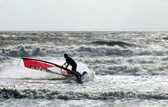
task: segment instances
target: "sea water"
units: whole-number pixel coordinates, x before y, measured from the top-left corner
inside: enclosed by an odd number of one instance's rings
[[[168,32],[0,32],[0,106],[3,107],[78,107],[167,107],[168,103]],[[25,57],[34,58],[51,62],[61,65],[65,62],[64,53],[66,53],[76,61],[78,65],[77,70],[80,71],[87,71],[89,76],[87,80],[83,84],[79,84],[69,78],[65,78],[57,75],[31,69],[25,68],[21,59],[21,57]]]

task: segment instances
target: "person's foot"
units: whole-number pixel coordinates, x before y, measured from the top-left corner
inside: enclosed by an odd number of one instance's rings
[[[82,84],[83,82],[82,83],[81,79],[77,79],[77,83],[78,83]]]

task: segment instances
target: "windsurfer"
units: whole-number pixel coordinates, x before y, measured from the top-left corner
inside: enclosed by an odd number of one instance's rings
[[[77,80],[81,78],[81,74],[76,71],[77,67],[77,65],[75,61],[70,57],[69,58],[68,53],[67,55],[65,52],[64,57],[66,61],[63,65],[64,66],[65,64],[65,68],[68,68],[69,65],[73,66],[72,67],[72,72],[73,70],[75,75],[77,79]]]

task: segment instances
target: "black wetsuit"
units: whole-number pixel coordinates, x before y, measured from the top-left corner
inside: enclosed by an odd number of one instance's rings
[[[77,65],[75,61],[71,58],[70,57],[66,57],[66,61],[67,65],[66,67],[68,67],[70,64],[72,67],[72,71],[74,71],[74,73],[77,79],[77,81],[79,81],[81,77],[81,74],[80,73],[76,71],[77,67]]]
[[[72,67],[72,71],[76,71],[77,67],[77,65],[75,61],[71,58],[70,57],[66,57],[67,67],[69,66],[67,65],[71,65]]]

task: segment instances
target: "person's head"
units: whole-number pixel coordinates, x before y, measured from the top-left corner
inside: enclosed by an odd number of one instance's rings
[[[69,55],[65,53],[64,56],[64,58],[67,58],[68,56]]]

